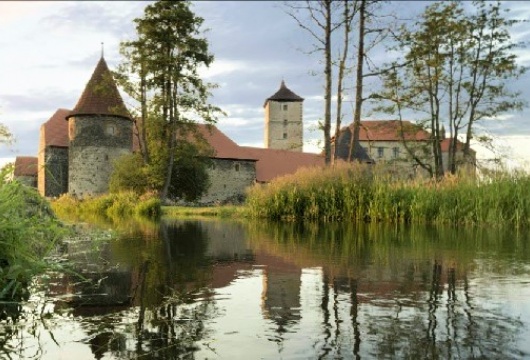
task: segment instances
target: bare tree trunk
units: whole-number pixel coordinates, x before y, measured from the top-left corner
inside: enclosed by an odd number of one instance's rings
[[[346,61],[348,56],[349,42],[349,37],[351,30],[351,23],[353,16],[354,10],[351,15],[350,12],[349,1],[344,1],[344,10],[343,14],[344,28],[344,46],[339,63],[337,91],[337,112],[336,116],[335,139],[335,144],[333,153],[332,162],[334,163],[338,155],[339,148],[338,143],[342,118],[343,85],[344,76],[346,65]]]
[[[324,0],[325,10],[325,51],[325,67],[324,71],[325,77],[325,101],[324,122],[323,126],[324,134],[324,144],[325,162],[328,166],[331,161],[331,140],[330,136],[331,124],[331,106],[332,84],[332,72],[331,49],[331,31],[332,33],[331,24],[331,4],[332,0]]]
[[[353,129],[350,141],[350,145],[348,161],[352,161],[354,159],[358,160],[360,154],[357,153],[359,141],[359,135],[361,119],[361,111],[363,99],[362,97],[363,89],[363,75],[364,53],[365,24],[366,16],[366,0],[360,0],[359,18],[359,39],[357,57],[356,86],[355,106],[353,124]]]

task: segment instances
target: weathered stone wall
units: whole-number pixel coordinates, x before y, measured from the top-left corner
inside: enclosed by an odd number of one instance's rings
[[[247,187],[255,184],[256,172],[255,161],[246,160],[212,159],[212,165],[208,171],[210,183],[210,187],[207,192],[197,203],[207,205],[227,202],[240,201],[244,199]]]
[[[289,150],[302,152],[303,148],[303,102],[282,102],[269,100],[265,108],[265,148]]]
[[[41,154],[39,154],[39,191],[43,196],[52,197],[56,197],[68,192],[68,148],[56,147],[49,146],[44,149],[43,156],[44,160],[42,166],[40,163]]]
[[[37,177],[35,176],[15,176],[14,178],[21,183],[27,186],[32,187],[37,187]]]
[[[132,152],[132,122],[125,118],[109,116],[90,116],[80,115],[69,119],[69,135],[70,139],[69,156],[69,185],[68,192],[73,195],[81,197],[89,195],[96,195],[108,192],[113,162],[121,156]]]

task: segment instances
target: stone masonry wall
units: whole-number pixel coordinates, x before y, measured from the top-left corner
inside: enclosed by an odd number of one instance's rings
[[[78,116],[69,119],[69,135],[70,139],[69,158],[69,193],[79,197],[102,194],[108,192],[113,162],[121,156],[132,152],[132,122],[126,118],[107,116]]]
[[[246,160],[212,159],[212,164],[208,172],[211,185],[207,192],[198,202],[205,205],[241,200],[245,197],[246,188],[254,184],[256,177],[256,172],[255,161]]]
[[[279,149],[295,151],[303,151],[303,102],[288,102],[268,101],[265,110],[266,117],[265,126],[265,147],[275,149]]]
[[[44,149],[44,164],[39,167],[39,183],[41,180],[41,175],[43,179],[43,184],[39,186],[43,186],[43,190],[39,189],[44,196],[51,197],[56,197],[68,192],[68,148],[56,147],[49,146]]]

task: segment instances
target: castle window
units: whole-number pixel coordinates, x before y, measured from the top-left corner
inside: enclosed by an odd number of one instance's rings
[[[109,158],[108,154],[105,154],[105,160],[108,161],[109,159]]]
[[[382,147],[378,147],[377,149],[378,153],[378,157],[381,158],[384,156],[384,148]]]
[[[284,119],[283,123],[284,127],[287,126],[288,122],[287,119]]]
[[[283,139],[287,139],[287,133],[283,133]]]
[[[111,136],[116,135],[117,131],[116,126],[112,124],[108,124],[105,129],[106,134]]]
[[[286,104],[283,105],[283,110],[286,111],[288,110],[288,105]]]
[[[73,119],[69,120],[69,138],[72,139],[75,137],[75,120],[71,120]]]
[[[398,147],[393,147],[393,157],[395,158],[399,158],[400,152],[400,148]]]
[[[235,171],[238,172],[239,172],[240,168],[240,166],[237,162],[235,165]]]

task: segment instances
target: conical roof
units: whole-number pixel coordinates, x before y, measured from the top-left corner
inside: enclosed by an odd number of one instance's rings
[[[132,119],[123,102],[111,73],[103,57],[101,57],[92,75],[76,105],[70,114],[65,118],[81,115],[106,115],[122,117]]]
[[[264,106],[266,105],[269,100],[284,102],[300,102],[304,100],[304,99],[296,94],[288,88],[286,86],[284,81],[282,80],[280,88],[277,92],[265,100]]]

